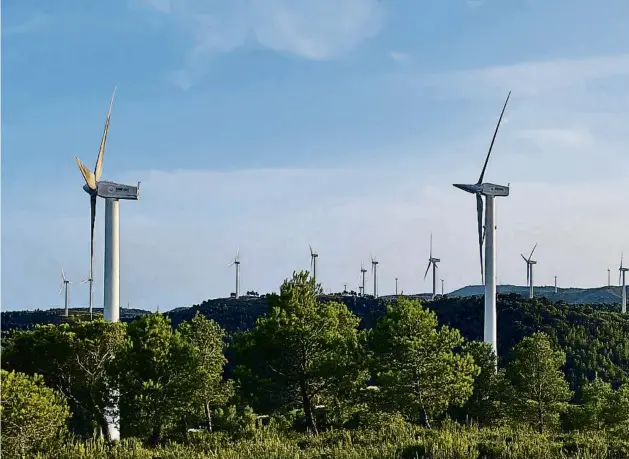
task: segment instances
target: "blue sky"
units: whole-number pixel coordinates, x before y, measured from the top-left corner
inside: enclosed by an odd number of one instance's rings
[[[357,284],[361,260],[367,264],[371,252],[379,259],[380,294],[393,293],[395,276],[406,292],[428,291],[431,283],[423,280],[431,230],[447,291],[479,281],[473,197],[453,188],[450,184],[476,180],[504,97],[514,90],[485,179],[511,185],[511,196],[497,203],[499,283],[523,284],[527,273],[520,255],[538,242],[536,280],[550,285],[555,274],[563,286],[596,286],[606,282],[608,267],[616,270],[622,250],[629,254],[627,200],[629,185],[629,36],[626,32],[629,3],[623,0],[588,1],[408,0],[134,0],[110,2],[55,1],[44,7],[40,1],[3,2],[2,32],[2,307],[7,310],[59,306],[60,268],[77,281],[87,277],[89,256],[89,203],[73,154],[93,167],[111,91],[118,86],[105,159],[104,179],[143,183],[140,201],[121,204],[121,303],[148,309],[186,306],[233,291],[233,270],[224,267],[240,246],[243,289],[273,291],[294,270],[309,266],[308,243],[319,251],[319,277],[327,291]],[[96,305],[102,304],[103,203],[99,204],[97,222]],[[71,305],[84,305],[88,296],[85,285],[71,286]]]

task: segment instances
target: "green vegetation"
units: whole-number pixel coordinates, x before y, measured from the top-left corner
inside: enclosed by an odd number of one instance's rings
[[[602,308],[524,299],[514,294],[499,296],[499,357],[482,341],[482,302],[480,298],[444,298],[428,303],[402,296],[387,302],[352,296],[325,296],[307,273],[302,272],[285,281],[277,295],[210,303],[168,314],[144,314],[124,323],[70,321],[12,331],[2,342],[2,448],[7,457],[74,458],[432,458],[629,458],[629,322],[626,316]],[[108,440],[106,417],[119,416],[122,442]]]

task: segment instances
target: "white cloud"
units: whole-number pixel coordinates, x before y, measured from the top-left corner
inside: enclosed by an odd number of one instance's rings
[[[388,54],[391,59],[397,62],[402,63],[407,63],[412,61],[412,58],[410,54],[404,52],[398,51],[390,51]]]
[[[233,289],[233,270],[225,267],[240,246],[243,290],[272,291],[294,270],[309,268],[309,243],[319,252],[319,277],[325,287],[338,292],[346,281],[351,288],[357,285],[361,260],[368,266],[370,252],[379,260],[380,293],[393,293],[395,276],[406,293],[430,290],[430,279],[423,281],[430,231],[434,233],[434,253],[442,259],[439,276],[446,279],[446,290],[479,282],[474,199],[451,186],[472,174],[436,165],[439,174],[409,162],[366,169],[278,169],[223,172],[199,171],[148,172],[131,174],[126,178],[144,177],[141,201],[121,203],[121,302],[152,310],[159,304],[161,310],[200,302],[210,297],[227,296]],[[612,266],[623,247],[627,223],[626,198],[617,192],[627,180],[598,181],[587,185],[522,182],[511,183],[511,196],[497,202],[498,246],[498,274],[502,283],[523,283],[519,254],[538,242],[536,276],[540,283],[552,283],[552,276],[558,274],[563,285],[593,286],[604,282],[607,266]],[[63,214],[36,214],[26,211],[5,217],[3,231],[3,264],[12,268],[3,270],[3,306],[12,309],[60,304],[62,297],[57,297],[59,270],[62,265],[70,278],[80,280],[86,277],[88,245],[88,198],[79,189],[59,190],[65,197]],[[101,302],[103,215],[102,203],[98,213],[97,303]],[[87,300],[86,286],[72,286],[73,304]],[[58,194],[41,203],[42,207],[54,209]],[[50,231],[41,231],[42,218]],[[487,175],[497,175],[491,164]],[[34,278],[40,284],[33,289]]]
[[[27,34],[37,30],[50,23],[50,15],[38,11],[33,13],[25,20],[19,23],[2,25],[2,35],[5,36],[18,35]]]
[[[170,14],[194,36],[194,46],[186,60],[186,66],[175,73],[175,80],[183,89],[190,87],[207,71],[208,61],[213,54],[231,51],[251,41],[275,51],[288,53],[312,60],[327,60],[339,57],[378,32],[384,20],[384,6],[380,0],[250,0],[210,1],[175,0],[148,0],[147,3],[160,12]]]

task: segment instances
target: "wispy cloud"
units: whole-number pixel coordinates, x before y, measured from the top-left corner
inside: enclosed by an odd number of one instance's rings
[[[2,28],[2,35],[7,36],[27,34],[37,30],[49,24],[51,19],[51,18],[48,14],[41,12],[34,12],[24,21],[12,24],[4,24]]]
[[[293,54],[310,60],[327,60],[336,58],[351,50],[361,42],[375,35],[381,28],[385,14],[383,3],[378,0],[290,0],[238,0],[205,2],[189,0],[146,0],[148,4],[161,13],[168,14],[193,36],[194,44],[186,58],[185,66],[177,72],[176,81],[185,88],[190,86],[207,71],[208,61],[214,54],[227,52],[240,47],[249,42],[254,42],[271,50]]]
[[[390,51],[388,54],[391,59],[397,62],[403,63],[407,63],[412,61],[412,58],[410,54],[405,52],[397,51]]]

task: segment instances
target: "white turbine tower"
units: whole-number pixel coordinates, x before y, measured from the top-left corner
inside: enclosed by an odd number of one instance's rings
[[[625,276],[627,271],[629,271],[629,268],[623,266],[623,254],[621,254],[621,258],[619,270],[619,283],[622,289],[622,295],[621,312],[626,314],[627,310],[627,297],[626,278]]]
[[[432,264],[432,295],[431,299],[434,300],[437,293],[437,263],[442,260],[433,257],[432,252],[432,232],[430,235],[430,248],[429,261],[424,277],[424,281]]]
[[[235,294],[235,298],[237,299],[239,298],[240,278],[240,271],[239,267],[240,263],[239,258],[239,249],[237,249],[237,252],[235,257],[233,261],[226,266],[229,267],[235,264],[236,268],[236,275]]]
[[[361,295],[364,296],[365,294],[365,274],[367,271],[364,267],[363,263],[361,261],[361,274],[362,280],[360,288],[361,292]]]
[[[527,259],[522,253],[521,255],[526,263],[527,267],[527,284],[529,287],[529,297],[530,299],[534,298],[534,285],[533,266],[538,262],[531,259],[534,251],[537,247],[537,243],[536,243],[529,257]]]
[[[97,197],[105,198],[105,246],[104,269],[104,319],[116,323],[119,319],[119,200],[137,200],[139,196],[139,181],[137,187],[106,181],[100,181],[103,168],[103,161],[112,107],[115,93],[115,89],[111,100],[94,172],[90,171],[77,156],[74,157],[86,183],[82,188],[90,195],[91,221],[90,284],[93,282],[94,236]],[[92,308],[92,290],[90,286],[90,312]]]
[[[608,287],[611,286],[611,271],[608,267],[607,273],[608,271]]]
[[[63,269],[61,269],[62,278],[61,287],[60,285],[59,295],[65,288],[64,315],[67,318],[69,315],[69,283],[75,283],[69,280],[65,277],[65,274]]]
[[[395,281],[395,295],[398,296],[398,279],[396,276]]]
[[[554,276],[554,293],[556,294],[558,293],[557,280],[557,276]]]
[[[119,268],[119,200],[137,200],[139,196],[140,181],[136,186],[125,185],[109,181],[100,181],[103,169],[103,161],[108,131],[115,92],[112,96],[94,171],[89,170],[81,160],[75,156],[76,162],[86,183],[83,188],[90,196],[91,219],[90,256],[90,312],[92,308],[92,294],[94,250],[94,235],[97,197],[105,198],[105,245],[104,268],[104,320],[112,322],[118,322],[120,305],[119,284],[120,279]],[[119,440],[120,436],[118,420],[113,416],[107,414],[107,418],[109,438],[113,440]]]
[[[476,184],[454,184],[454,186],[462,190],[476,195],[479,245],[481,266],[481,278],[485,284],[484,331],[484,341],[490,343],[495,353],[497,352],[496,292],[495,257],[495,218],[494,197],[509,196],[509,187],[487,183],[482,183],[489,158],[495,141],[500,124],[510,96],[509,92],[493,135],[483,168]],[[485,216],[485,231],[483,231],[483,196],[485,196],[486,207]],[[485,269],[483,273],[483,241],[485,245]]]
[[[311,269],[312,277],[316,284],[316,271],[317,263],[318,253],[314,252],[311,246],[309,246],[310,250],[311,260]]]
[[[373,287],[373,294],[374,298],[377,298],[377,266],[379,262],[375,260],[375,259],[372,255],[371,258],[372,270],[374,286]]]

